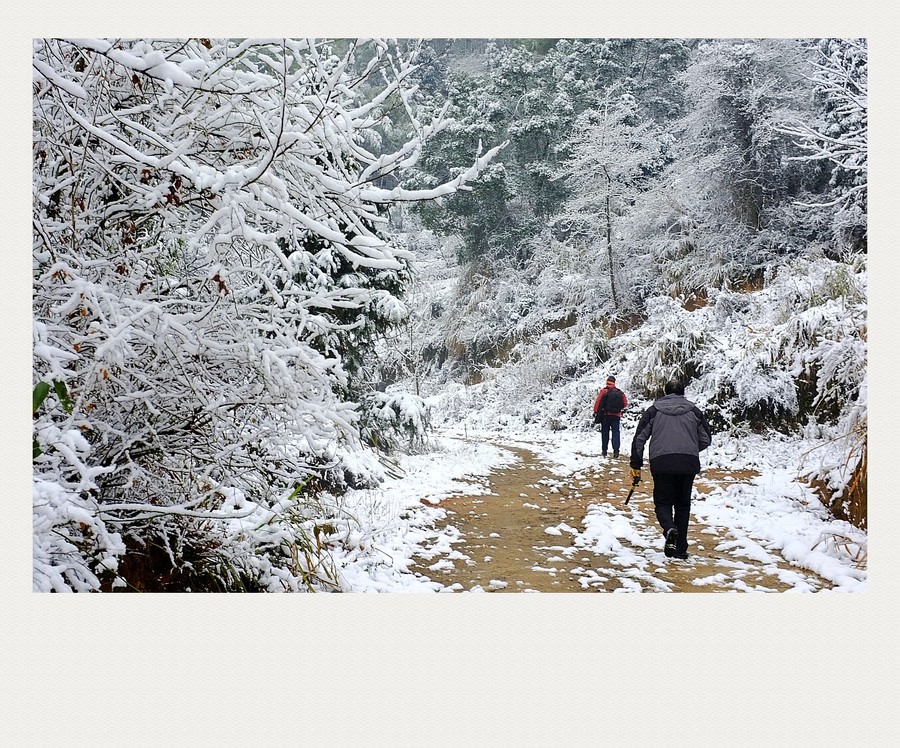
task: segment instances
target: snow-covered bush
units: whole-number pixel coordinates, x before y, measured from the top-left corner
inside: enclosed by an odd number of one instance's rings
[[[411,61],[384,42],[350,43],[342,53],[311,40],[35,40],[33,44],[33,270],[35,423],[35,588],[99,589],[105,572],[118,583],[129,577],[115,561],[131,556],[131,575],[158,555],[193,588],[293,587],[318,575],[304,526],[319,509],[310,504],[335,461],[334,445],[359,450],[357,401],[368,385],[362,372],[366,354],[377,336],[404,316],[398,297],[407,279],[410,254],[383,239],[384,209],[392,203],[449,195],[476,177],[496,151],[490,151],[450,181],[423,192],[378,188],[379,180],[414,163],[425,140],[446,125],[445,121],[418,122],[409,106]],[[379,154],[367,150],[374,129],[395,104],[408,112],[411,137],[395,151]],[[265,535],[278,525],[278,542]]]
[[[100,589],[102,575],[117,573],[120,558],[125,550],[120,534],[109,530],[98,514],[95,500],[68,489],[56,481],[36,478],[33,487],[33,543],[34,575],[33,584],[35,591],[50,592],[90,591]]]
[[[629,354],[641,365],[631,370],[631,381],[646,398],[660,395],[666,382],[673,378],[689,381],[697,372],[699,354],[706,344],[706,331],[697,321],[693,314],[685,310],[680,300],[664,297],[656,297],[647,301],[647,322],[627,337],[634,353]],[[612,341],[617,349],[623,347],[616,341]]]
[[[371,413],[368,421],[377,424],[377,429],[368,430],[364,429],[363,436],[380,449],[387,451],[402,447],[411,452],[419,451],[425,446],[430,425],[429,409],[423,398],[407,392],[384,393],[376,391],[372,393],[367,406]]]
[[[663,296],[650,300],[645,324],[612,340],[613,357],[645,397],[658,396],[666,380],[673,377],[691,382],[692,392],[713,410],[715,424],[722,428],[739,423],[758,428],[795,428],[811,413],[824,422],[837,422],[859,399],[866,372],[866,273],[848,264],[821,259],[816,261],[800,260],[778,268],[764,289],[753,293],[708,289],[709,304],[688,312],[679,300]]]

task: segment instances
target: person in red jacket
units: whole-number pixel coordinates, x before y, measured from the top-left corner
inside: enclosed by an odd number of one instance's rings
[[[608,376],[605,387],[599,391],[593,407],[594,417],[594,423],[601,425],[602,453],[605,458],[611,437],[614,458],[619,458],[620,440],[620,421],[623,410],[628,406],[628,401],[624,392],[616,387],[616,376]]]

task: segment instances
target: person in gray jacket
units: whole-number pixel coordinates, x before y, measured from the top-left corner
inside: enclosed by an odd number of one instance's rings
[[[666,557],[687,559],[688,533],[692,487],[695,476],[700,472],[699,453],[711,445],[712,437],[711,430],[703,413],[690,401],[684,397],[684,385],[672,379],[664,386],[665,395],[657,399],[643,415],[637,427],[631,448],[630,459],[631,472],[636,481],[640,481],[644,447],[649,439],[649,464],[654,483],[653,496],[656,516],[665,537],[664,550]]]

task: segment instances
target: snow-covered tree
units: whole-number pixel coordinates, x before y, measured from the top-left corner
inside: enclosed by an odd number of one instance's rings
[[[357,449],[366,352],[380,333],[407,313],[399,298],[412,256],[384,239],[386,205],[450,195],[477,177],[496,151],[489,151],[448,181],[421,192],[375,186],[386,176],[415,164],[424,142],[448,124],[440,118],[420,123],[410,105],[412,61],[381,40],[332,46],[311,40],[37,40],[33,42],[34,554],[34,587],[39,590],[96,590],[105,584],[177,589],[299,589],[329,575],[313,541],[319,489],[353,479],[341,456]],[[410,137],[395,151],[374,155],[375,129],[394,103],[406,109]],[[141,579],[150,567],[157,578]]]
[[[681,291],[760,276],[774,259],[802,249],[808,241],[795,221],[783,218],[783,209],[816,180],[803,165],[788,159],[798,151],[779,127],[788,115],[809,111],[812,104],[812,89],[804,75],[808,70],[805,50],[798,41],[786,39],[752,40],[714,40],[699,45],[689,67],[678,77],[685,87],[689,111],[670,128],[676,136],[673,163],[666,182],[667,222],[671,240],[659,258],[670,285]]]
[[[564,177],[570,193],[565,210],[556,220],[565,227],[569,241],[582,244],[589,255],[605,259],[614,314],[620,307],[620,295],[617,291],[617,275],[620,262],[626,258],[614,237],[618,217],[627,212],[640,196],[642,186],[662,165],[662,140],[650,123],[640,120],[633,95],[610,92],[598,108],[585,111],[577,118],[572,136],[565,147],[571,155],[557,173],[557,177]]]
[[[643,38],[587,39],[560,40],[553,51],[555,75],[558,87],[568,93],[575,113],[594,107],[612,86],[621,86],[634,96],[641,117],[657,122],[669,121],[681,114],[684,104],[684,90],[675,77],[686,67],[696,41],[687,39]]]
[[[420,178],[423,184],[448,178],[448,163],[459,161],[459,155],[470,153],[480,142],[510,141],[495,165],[481,176],[478,201],[462,193],[440,204],[427,204],[420,209],[427,225],[440,233],[461,236],[464,260],[481,262],[481,272],[489,272],[496,260],[510,258],[520,267],[529,261],[526,249],[569,195],[565,183],[551,178],[557,166],[568,156],[567,143],[579,114],[602,107],[610,87],[619,86],[632,93],[637,116],[647,119],[670,117],[680,111],[682,91],[674,82],[674,74],[683,68],[690,47],[683,40],[631,39],[560,39],[552,47],[529,40],[488,45],[485,70],[474,76],[460,72],[449,75],[447,95],[456,123],[433,140],[420,163]]]
[[[834,238],[843,247],[865,250],[867,231],[867,47],[866,39],[822,39],[817,46],[819,54],[811,77],[821,109],[817,116],[805,121],[794,120],[782,128],[782,132],[793,137],[804,153],[792,158],[796,160],[827,163],[832,169],[830,184],[835,194],[830,198],[818,201],[813,205],[824,209],[835,208],[832,221]]]

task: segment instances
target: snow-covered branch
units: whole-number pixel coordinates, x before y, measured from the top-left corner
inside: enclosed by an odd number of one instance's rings
[[[816,65],[816,72],[811,79],[826,109],[821,121],[814,123],[795,120],[784,123],[779,131],[796,139],[796,145],[808,153],[791,158],[795,160],[826,161],[855,176],[855,188],[846,195],[865,190],[867,167],[867,49],[864,40],[844,40],[827,40],[822,44],[828,48],[820,50],[823,60]]]
[[[301,575],[288,549],[304,542],[285,521],[283,540],[271,547],[236,530],[248,504],[268,509],[299,488],[313,498],[329,483],[341,484],[341,455],[360,449],[357,397],[368,386],[360,366],[374,340],[397,320],[411,255],[382,236],[380,210],[393,202],[428,199],[462,189],[485,168],[499,148],[480,156],[457,178],[424,193],[389,192],[368,185],[375,176],[415,164],[424,140],[447,124],[438,118],[423,128],[416,120],[407,91],[413,62],[380,40],[359,41],[342,49],[312,40],[35,40],[33,44],[34,108],[34,369],[35,399],[35,502],[42,501],[34,585],[60,582],[44,565],[60,549],[59,534],[84,535],[64,552],[76,578],[91,588],[133,548],[181,543],[211,549],[241,574],[257,574],[236,551],[266,554],[269,572]],[[399,96],[416,134],[392,152],[375,155],[363,146],[386,106]],[[91,516],[90,531],[72,528],[73,505]]]

